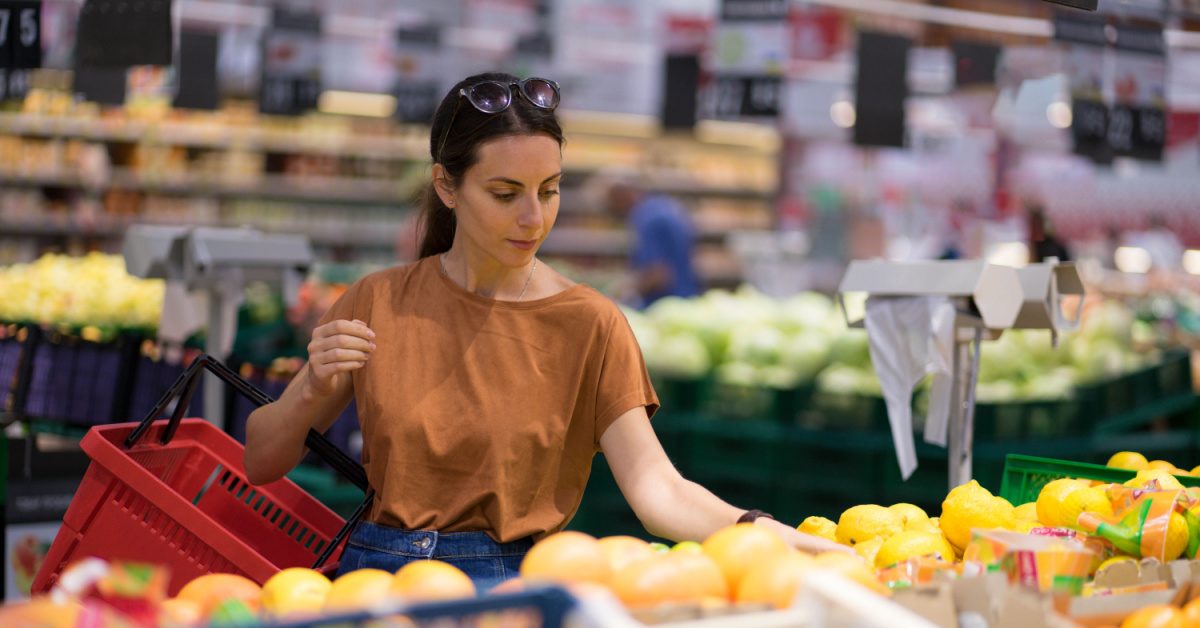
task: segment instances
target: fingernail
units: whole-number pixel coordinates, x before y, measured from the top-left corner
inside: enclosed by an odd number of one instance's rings
[[[370,337],[373,338],[376,336],[375,332],[374,332],[370,330],[368,332]]]
[[[369,346],[371,350],[375,350],[376,349],[376,345],[374,343],[370,343]]]

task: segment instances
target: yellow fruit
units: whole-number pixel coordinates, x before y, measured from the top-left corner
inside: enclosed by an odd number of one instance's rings
[[[207,617],[218,605],[227,600],[237,600],[244,603],[252,612],[257,612],[261,606],[262,589],[256,583],[243,576],[225,573],[213,573],[200,576],[186,584],[177,594],[176,598],[190,600],[200,605],[203,615]]]
[[[470,577],[453,565],[438,560],[419,560],[407,564],[395,573],[390,589],[390,593],[412,602],[441,601],[473,597],[476,593],[476,589]]]
[[[1020,520],[1038,522],[1037,511],[1037,507],[1036,502],[1031,502],[1014,507],[1014,516],[1019,522]]]
[[[1114,564],[1125,562],[1136,561],[1133,557],[1127,556],[1114,556],[1098,564],[1097,571],[1106,568]]]
[[[946,539],[959,551],[963,550],[970,541],[973,529],[1010,529],[1015,522],[1014,508],[1008,501],[993,495],[974,480],[968,483],[955,488],[947,496],[942,505],[942,513],[939,521],[941,529]]]
[[[1178,559],[1187,548],[1189,537],[1189,529],[1185,518],[1177,512],[1172,512],[1170,516],[1166,538],[1164,557],[1164,561],[1170,561]]]
[[[1073,525],[1074,521],[1067,522],[1062,513],[1063,502],[1074,491],[1089,487],[1090,483],[1085,480],[1067,479],[1063,478],[1049,482],[1043,487],[1036,502],[1037,519],[1044,525],[1054,527]]]
[[[837,524],[825,517],[811,516],[803,520],[797,529],[802,532],[823,538],[837,542],[836,532],[837,528]]]
[[[625,566],[612,577],[612,591],[628,608],[647,608],[669,603],[681,604],[698,603],[711,599],[728,600],[730,593],[725,577],[718,565],[706,555],[683,552],[667,552],[637,561]]]
[[[888,538],[904,529],[904,523],[900,516],[893,511],[879,505],[860,505],[848,509],[842,513],[837,526],[836,535],[838,542],[851,546],[878,537]]]
[[[770,531],[751,523],[745,523],[726,527],[709,536],[702,544],[703,553],[716,563],[726,578],[729,590],[735,592],[746,573],[770,557],[785,553],[791,549],[779,536]]]
[[[1030,534],[1034,528],[1042,527],[1042,524],[1035,520],[1021,519],[1016,519],[1012,531],[1018,532],[1024,534]]]
[[[1197,466],[1192,468],[1189,474],[1195,476],[1200,476],[1200,465]]]
[[[919,507],[912,504],[904,503],[898,503],[887,507],[900,516],[906,530],[913,529],[927,529],[929,520],[927,513]]]
[[[874,565],[878,553],[884,544],[885,540],[883,537],[876,537],[866,541],[855,544],[853,547],[855,552],[869,565]]]
[[[741,604],[756,603],[765,603],[781,609],[789,607],[807,578],[815,570],[815,562],[813,558],[800,552],[793,551],[768,559],[765,563],[748,573],[735,593],[735,601]]]
[[[563,531],[548,536],[534,545],[526,555],[520,566],[520,575],[527,581],[545,581],[561,583],[586,582],[608,585],[613,574],[608,556],[597,539],[584,533],[575,531]]]
[[[611,567],[614,574],[625,566],[632,563],[656,554],[655,550],[646,541],[630,536],[610,536],[599,539],[598,543],[608,558]]]
[[[1169,490],[1184,489],[1183,485],[1169,472],[1159,469],[1147,469],[1139,472],[1135,478],[1124,483],[1125,487],[1144,488],[1152,481],[1157,481],[1159,490]]]
[[[867,588],[882,595],[890,595],[890,589],[883,585],[876,576],[875,571],[859,558],[842,552],[825,552],[815,557],[814,563],[818,568],[830,570]]]
[[[885,568],[911,558],[933,555],[937,555],[944,560],[953,562],[955,558],[955,553],[951,545],[942,535],[923,531],[907,530],[891,537],[885,541],[876,555],[874,563],[877,568]]]
[[[1098,486],[1072,491],[1063,501],[1057,515],[1062,518],[1063,524],[1069,527],[1076,527],[1079,515],[1084,512],[1092,513],[1108,517],[1113,515],[1112,505],[1103,486]]]
[[[1138,471],[1147,468],[1149,464],[1145,456],[1137,452],[1124,451],[1113,454],[1107,462],[1108,467],[1118,468]]]
[[[314,614],[319,612],[324,605],[326,597],[333,585],[325,575],[311,569],[295,567],[282,570],[266,581],[263,586],[261,600],[263,610],[268,614],[277,617],[282,617],[295,614]]]
[[[1173,606],[1159,604],[1144,607],[1131,614],[1122,621],[1121,628],[1185,628],[1183,611]]]
[[[1170,473],[1174,472],[1176,468],[1173,463],[1163,460],[1153,460],[1148,463],[1146,467],[1148,469],[1154,469],[1166,471]]]
[[[360,610],[387,599],[394,575],[381,569],[360,569],[342,575],[334,580],[323,605],[323,611],[343,611]]]

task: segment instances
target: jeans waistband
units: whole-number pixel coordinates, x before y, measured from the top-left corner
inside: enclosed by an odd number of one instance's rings
[[[351,534],[348,543],[367,549],[411,557],[436,559],[455,558],[518,556],[525,555],[533,544],[532,538],[527,538],[505,543],[498,543],[483,531],[443,532],[431,530],[407,530],[361,520]]]

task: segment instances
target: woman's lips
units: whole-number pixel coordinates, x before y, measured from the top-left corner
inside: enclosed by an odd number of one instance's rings
[[[522,250],[531,250],[536,245],[537,241],[535,240],[516,240],[511,239],[506,240],[515,247]]]

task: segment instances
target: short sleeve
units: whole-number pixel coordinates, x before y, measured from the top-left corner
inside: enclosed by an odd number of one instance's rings
[[[352,320],[359,319],[368,324],[370,323],[359,310],[361,309],[358,305],[358,295],[362,291],[361,285],[365,278],[351,285],[324,314],[318,323],[318,327],[335,320]]]
[[[626,318],[618,312],[614,315],[604,347],[597,387],[596,406],[595,444],[598,449],[600,438],[615,420],[630,410],[640,406],[646,408],[647,415],[653,417],[660,404],[645,365],[640,347]]]

